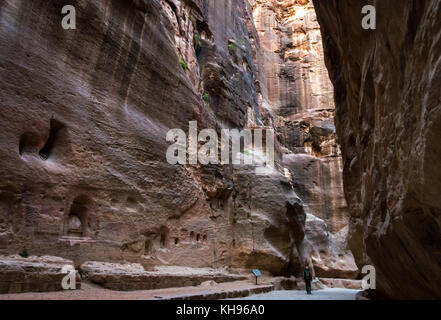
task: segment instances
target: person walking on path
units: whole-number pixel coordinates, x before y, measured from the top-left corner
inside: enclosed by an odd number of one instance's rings
[[[306,290],[307,294],[312,294],[311,291],[312,274],[310,270],[308,265],[306,265],[306,267],[303,273],[303,277],[306,285]]]

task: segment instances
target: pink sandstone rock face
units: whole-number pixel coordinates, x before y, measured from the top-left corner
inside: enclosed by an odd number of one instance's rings
[[[374,264],[377,272],[377,294],[395,298],[422,298],[435,299],[441,297],[441,237],[440,226],[441,198],[439,194],[441,187],[440,147],[441,127],[441,106],[440,102],[441,70],[440,63],[441,43],[439,22],[441,18],[441,5],[439,1],[376,1],[376,30],[365,30],[361,28],[363,1],[314,0],[315,6],[322,30],[327,64],[335,89],[337,133],[342,146],[345,194],[348,201],[351,215],[351,236],[350,245],[359,266]]]
[[[262,54],[260,72],[264,74],[262,88],[264,99],[274,110],[274,123],[277,129],[281,144],[284,148],[283,163],[297,195],[302,199],[307,214],[305,236],[301,251],[304,259],[311,259],[317,276],[355,278],[359,272],[346,241],[348,230],[349,214],[344,196],[342,180],[342,162],[340,150],[337,144],[334,122],[333,88],[325,66],[320,30],[311,1],[251,1],[256,27],[260,40]]]
[[[248,115],[252,114],[251,123],[259,123],[259,100],[254,81],[256,75],[250,38],[253,34],[251,11],[246,1],[76,1],[77,30],[61,29],[61,1],[24,3],[10,0],[0,3],[1,123],[3,128],[0,144],[4,151],[0,156],[0,253],[16,253],[26,247],[32,255],[52,254],[72,259],[77,267],[85,261],[140,262],[147,270],[159,265],[182,265],[196,267],[260,268],[278,273],[286,272],[291,256],[293,231],[285,226],[292,215],[303,225],[305,217],[300,200],[291,188],[283,184],[285,177],[279,173],[261,180],[249,169],[250,185],[237,191],[235,174],[231,166],[177,166],[166,163],[166,133],[173,128],[187,129],[189,121],[196,120],[200,128],[243,128],[248,125]],[[233,197],[234,192],[252,196],[259,201],[255,205],[260,211],[254,214],[250,198]],[[256,186],[276,195],[266,205]],[[295,237],[303,238],[301,225]],[[272,239],[275,229],[279,238]]]
[[[187,0],[76,1],[77,30],[64,30],[61,26],[63,1],[7,1],[0,2],[0,122],[2,126],[0,165],[0,254],[14,254],[25,248],[33,255],[53,255],[72,260],[77,268],[86,261],[141,264],[148,272],[161,265],[247,270],[258,268],[276,275],[299,274],[305,263],[312,260],[318,276],[355,277],[357,271],[345,246],[346,206],[341,195],[340,159],[333,126],[332,89],[323,65],[320,35],[310,2],[287,1],[274,7],[276,14],[269,21],[278,25],[273,29],[262,26],[261,18],[269,19],[268,7],[260,1],[230,0],[221,1]],[[173,128],[188,129],[189,121],[198,121],[198,128],[237,129],[266,127],[278,129],[277,173],[257,177],[253,168],[231,166],[171,165],[166,162],[167,132]],[[343,255],[350,267],[345,269],[334,260]]]

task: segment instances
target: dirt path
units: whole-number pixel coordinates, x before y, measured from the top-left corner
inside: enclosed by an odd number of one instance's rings
[[[107,290],[93,284],[87,283],[82,283],[82,289],[74,291],[46,292],[44,293],[32,293],[10,294],[0,295],[0,300],[145,300],[164,299],[203,294],[211,294],[226,291],[246,290],[257,287],[249,281],[237,281],[235,282],[217,284],[212,282],[203,284],[201,286],[193,287],[172,288],[164,289],[126,292]]]

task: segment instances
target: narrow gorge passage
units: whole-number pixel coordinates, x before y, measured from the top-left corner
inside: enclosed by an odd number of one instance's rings
[[[441,190],[438,161],[441,157],[438,141],[440,123],[439,29],[440,1],[309,0],[76,0],[68,4],[61,0],[0,0],[0,122],[1,126],[0,181],[0,299],[128,299],[185,298],[225,299],[249,296],[256,299],[411,299],[440,297],[440,204],[437,190]],[[313,295],[306,295],[310,276]]]

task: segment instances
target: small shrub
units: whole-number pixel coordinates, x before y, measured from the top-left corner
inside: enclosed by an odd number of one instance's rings
[[[29,253],[27,249],[25,248],[19,252],[19,255],[24,258],[28,258],[29,257]]]
[[[237,224],[238,221],[236,217],[234,217],[233,220],[233,224]]]
[[[195,18],[191,13],[189,17],[190,21],[192,21],[194,24],[196,21],[196,19]]]
[[[181,56],[179,56],[179,63],[185,72],[186,71],[188,70],[188,66],[186,62],[185,62]]]
[[[202,96],[202,98],[205,103],[209,103],[210,101],[210,97],[209,93],[205,92],[204,93]]]
[[[196,49],[199,50],[201,47],[202,49],[202,45],[201,36],[199,34],[195,34],[194,38],[195,42]]]
[[[231,53],[233,51],[235,47],[233,43],[229,43],[228,45],[228,49]]]

